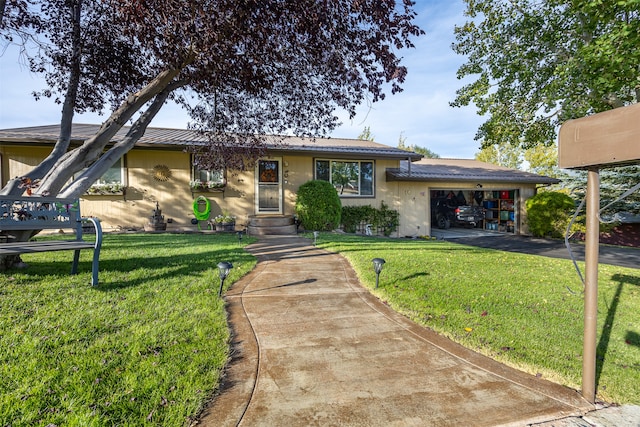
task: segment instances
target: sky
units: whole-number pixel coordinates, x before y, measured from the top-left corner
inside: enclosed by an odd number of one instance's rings
[[[408,69],[408,74],[401,93],[393,95],[389,93],[385,99],[370,106],[362,106],[353,120],[349,120],[347,113],[337,112],[343,124],[331,133],[332,137],[357,138],[367,126],[376,142],[396,147],[402,136],[406,145],[413,145],[427,148],[443,158],[473,158],[479,150],[479,142],[473,140],[478,128],[484,120],[477,114],[474,106],[458,108],[450,107],[449,103],[455,99],[455,92],[465,83],[457,79],[456,72],[466,59],[452,51],[451,45],[454,41],[454,26],[465,23],[463,0],[417,0],[415,8],[418,13],[417,23],[427,33],[414,41],[415,48],[401,52],[403,63]],[[0,57],[0,129],[45,125],[59,123],[61,107],[48,97],[36,102],[30,93],[47,87],[43,79],[30,73],[25,65],[21,64],[16,50],[9,48]],[[152,122],[151,127],[186,128],[190,118],[176,105],[165,105]],[[75,115],[74,123],[101,123],[107,118],[103,114]]]

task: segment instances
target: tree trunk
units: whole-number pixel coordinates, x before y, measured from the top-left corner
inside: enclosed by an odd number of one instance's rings
[[[129,96],[121,105],[103,124],[95,135],[84,142],[82,146],[66,153],[55,163],[44,177],[37,191],[38,194],[47,195],[53,195],[58,193],[75,173],[92,165],[102,154],[107,145],[128,120],[148,102],[165,90],[174,90],[185,83],[179,82],[172,84],[172,80],[179,74],[180,69],[170,69],[162,72],[146,86],[138,92]],[[113,162],[100,174],[96,175],[92,173],[86,176],[84,191],[109,168]],[[90,176],[94,180],[85,185]],[[142,136],[143,132],[138,137]]]
[[[0,242],[6,241],[17,242],[21,242],[28,241],[32,237],[37,234],[40,230],[21,230],[19,231],[4,231],[0,232]],[[0,255],[0,271],[4,271],[22,264],[22,258],[18,255]]]
[[[37,166],[29,173],[28,178],[33,182],[42,179],[51,169],[56,162],[68,151],[72,129],[72,125],[80,81],[81,69],[80,63],[81,63],[82,42],[81,31],[81,7],[76,4],[71,6],[72,43],[73,47],[72,54],[70,60],[70,71],[68,84],[64,99],[61,118],[61,123],[59,137],[50,154]],[[21,195],[24,191],[21,185],[21,176],[10,180],[0,191],[1,195]],[[4,9],[5,1],[0,2],[1,9],[0,14]]]
[[[163,105],[171,91],[175,90],[173,87],[169,87],[156,96],[154,100],[144,113],[136,120],[123,140],[117,143],[97,160],[91,167],[85,171],[60,193],[60,197],[78,197],[82,194],[119,159],[130,150],[132,149],[135,144],[144,134],[149,124]]]

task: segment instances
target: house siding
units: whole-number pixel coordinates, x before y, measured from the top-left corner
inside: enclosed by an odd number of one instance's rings
[[[2,155],[2,181],[4,185],[11,177],[24,176],[41,162],[51,151],[49,147],[40,147],[36,146],[27,148],[19,147],[4,147],[0,148],[0,152]]]
[[[192,224],[194,199],[201,195],[211,202],[211,218],[225,211],[235,216],[239,227],[248,224],[249,216],[256,212],[255,200],[256,192],[254,171],[226,171],[227,185],[224,192],[192,192],[189,186],[192,176],[190,154],[176,150],[135,148],[124,155],[125,194],[111,195],[84,195],[81,199],[82,215],[99,217],[106,231],[142,227],[149,221],[157,202],[166,221],[169,217],[173,221],[167,226],[167,230],[189,229],[196,230],[197,226]],[[304,154],[274,153],[271,158],[281,158],[283,187],[283,214],[295,215],[296,192],[300,186],[313,178],[314,157]],[[0,146],[2,157],[2,185],[6,184],[10,177],[25,176],[48,155],[50,148],[19,145]],[[378,208],[383,200],[391,209],[398,209],[402,206],[398,192],[399,182],[386,182],[385,173],[386,168],[398,168],[399,160],[373,159],[375,163],[375,197],[354,197],[341,199],[344,206],[370,205]],[[166,181],[156,181],[153,176],[153,168],[157,165],[165,165],[171,170],[171,178]],[[341,159],[341,156],[329,156],[322,157]]]
[[[398,203],[398,209],[401,220],[399,231],[400,236],[426,236],[430,235],[430,203],[428,183],[420,182],[394,182],[398,187],[398,201],[402,200],[402,203]]]
[[[289,216],[295,213],[296,194],[301,185],[314,178],[314,159],[373,161],[375,165],[374,196],[341,197],[343,206],[369,205],[379,209],[382,202],[400,213],[400,224],[395,236],[426,236],[431,234],[431,190],[475,191],[477,184],[482,184],[483,191],[516,190],[518,195],[515,232],[527,235],[525,201],[536,194],[537,185],[559,183],[557,179],[502,167],[469,159],[420,159],[420,155],[370,141],[334,138],[313,140],[286,136],[283,146],[275,143],[268,150],[269,156],[281,160],[282,188],[282,213]],[[191,155],[183,151],[186,146],[206,144],[205,138],[193,131],[161,128],[149,128],[131,151],[124,156],[126,190],[120,195],[83,195],[83,214],[101,218],[105,228],[141,228],[148,222],[158,202],[165,219],[171,219],[168,229],[198,229],[190,222],[194,218],[193,202],[196,197],[205,196],[211,201],[211,218],[224,212],[236,216],[236,224],[241,227],[249,223],[249,217],[257,212],[255,171],[226,171],[227,184],[224,191],[191,192],[189,184],[192,178]],[[12,177],[25,176],[48,155],[59,134],[59,125],[46,125],[37,127],[0,130],[0,174],[3,186]],[[79,124],[74,126],[71,145],[80,144],[96,132],[100,125]],[[166,165],[171,172],[171,178],[165,181],[154,180],[154,166]],[[122,139],[128,130],[125,126],[113,139],[114,143]]]

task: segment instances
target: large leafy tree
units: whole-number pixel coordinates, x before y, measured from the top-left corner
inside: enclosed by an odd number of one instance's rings
[[[537,145],[527,149],[523,149],[519,146],[514,146],[504,142],[503,143],[485,147],[475,154],[475,159],[485,162],[516,169],[522,169],[526,171],[551,177],[559,178],[563,175],[557,165],[557,144],[547,145]]]
[[[425,147],[414,145],[406,145],[406,137],[401,133],[399,137],[398,148],[408,151],[412,151],[416,153],[420,154],[427,158],[440,158],[440,155]]]
[[[504,142],[485,147],[475,155],[475,159],[481,161],[505,167],[519,169],[522,164],[522,150],[507,143]]]
[[[559,126],[563,121],[637,102],[640,91],[639,69],[640,59],[640,11],[637,0],[465,0],[468,22],[455,28],[456,40],[452,48],[468,58],[458,71],[458,78],[472,78],[471,82],[458,90],[454,107],[475,103],[480,113],[488,118],[476,135],[484,147],[505,142],[526,148],[539,144],[553,144]]]
[[[5,194],[18,194],[24,191],[24,182],[31,182],[35,194],[78,197],[136,143],[165,102],[171,99],[189,111],[195,129],[208,132],[211,143],[206,154],[201,152],[202,166],[214,166],[214,162],[223,162],[228,167],[242,167],[245,161],[260,154],[265,141],[256,135],[292,133],[303,136],[325,135],[338,124],[334,112],[339,107],[354,115],[356,106],[366,99],[374,102],[384,98],[388,83],[391,93],[399,91],[406,74],[397,52],[412,45],[412,38],[423,33],[414,23],[415,14],[412,0],[309,0],[287,1],[223,0],[9,0],[2,8],[0,34],[8,42],[20,44],[32,71],[44,75],[48,87],[34,94],[38,97],[52,97],[62,105],[60,136],[50,156],[25,177],[11,181],[1,191]],[[106,111],[107,118],[97,133],[78,148],[69,149],[73,115],[87,111]],[[126,136],[111,147],[112,137],[127,123],[132,124]]]
[[[528,171],[534,173],[556,178],[562,178],[563,174],[557,164],[558,159],[557,148],[557,144],[549,145],[538,145],[530,148],[525,151],[523,156],[525,161],[528,163]]]

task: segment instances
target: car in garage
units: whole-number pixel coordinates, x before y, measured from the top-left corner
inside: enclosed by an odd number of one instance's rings
[[[454,226],[479,227],[484,219],[484,209],[480,206],[473,206],[465,204],[461,204],[456,196],[449,196],[447,197],[432,198],[431,203],[431,213],[432,223],[440,229],[447,229]]]

